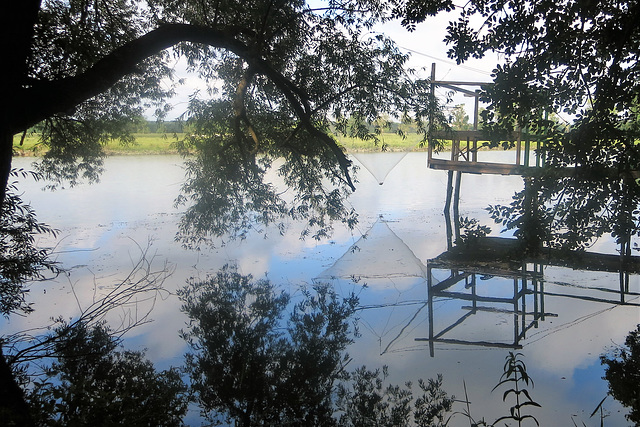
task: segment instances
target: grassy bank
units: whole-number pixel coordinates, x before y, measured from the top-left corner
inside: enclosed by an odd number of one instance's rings
[[[104,147],[105,151],[107,155],[147,155],[176,154],[175,142],[177,137],[182,137],[182,135],[154,133],[146,134],[135,134],[135,143],[131,144],[122,144],[120,141],[114,140],[109,141]],[[19,135],[14,137],[14,153],[18,156],[38,156],[43,154],[46,148],[39,144],[39,135],[27,135],[21,145],[21,136]]]
[[[105,152],[109,155],[150,155],[173,154],[177,153],[175,145],[176,140],[184,137],[184,134],[145,133],[143,134],[135,134],[136,141],[132,144],[123,145],[118,141],[113,140],[105,145]],[[383,133],[380,137],[380,141],[376,144],[373,140],[365,141],[353,138],[338,137],[338,141],[350,152],[364,152],[381,151],[382,143],[388,151],[421,150],[426,150],[426,148],[420,148],[421,135],[412,134],[404,138],[394,133]],[[27,135],[21,145],[20,134],[14,138],[14,151],[17,156],[38,156],[43,154],[45,148],[40,144],[38,135]]]
[[[337,137],[339,143],[351,152],[368,152],[381,151],[383,146],[387,151],[404,151],[411,150],[415,151],[422,150],[426,150],[426,146],[421,148],[420,143],[423,135],[413,134],[408,135],[404,138],[397,134],[393,133],[384,133],[379,136],[379,140],[377,143],[372,140],[365,141],[360,139],[344,137]]]

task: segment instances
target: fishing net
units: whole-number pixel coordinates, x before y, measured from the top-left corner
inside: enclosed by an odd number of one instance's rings
[[[383,185],[385,180],[390,172],[400,163],[409,152],[410,151],[402,151],[398,152],[391,152],[377,153],[350,153],[358,162],[365,169],[375,178],[379,185]]]
[[[414,345],[413,336],[424,336],[425,330],[427,292],[426,287],[427,268],[406,244],[390,227],[388,222],[380,217],[368,231],[339,258],[336,262],[313,280],[332,283],[338,292],[357,292],[361,309],[358,316],[361,329],[370,331],[378,342],[381,354],[406,348]]]
[[[426,278],[427,270],[425,265],[418,259],[410,248],[390,228],[388,222],[380,217],[368,231],[347,250],[333,265],[322,272],[316,279],[348,278],[371,279],[379,278],[384,279],[406,277],[413,277]]]

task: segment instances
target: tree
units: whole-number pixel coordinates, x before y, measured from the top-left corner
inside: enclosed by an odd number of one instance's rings
[[[35,213],[31,207],[23,202],[18,195],[15,183],[10,183],[7,188],[4,202],[0,206],[0,314],[5,317],[18,313],[24,316],[34,310],[26,297],[31,283],[46,279],[47,273],[54,275],[59,273],[60,269],[56,262],[50,259],[50,248],[36,248],[35,243],[36,236],[40,234],[56,235],[56,231],[44,224],[38,222]],[[13,373],[5,358],[3,348],[9,340],[0,337],[0,403],[0,416],[8,426],[15,425],[30,425],[29,411],[20,388],[13,380]],[[10,176],[29,175],[24,170],[12,170]]]
[[[357,426],[366,425],[395,426],[445,426],[454,400],[442,390],[442,377],[429,381],[418,380],[420,394],[414,395],[410,382],[405,387],[390,385],[383,387],[388,369],[370,371],[364,366],[349,373],[346,368],[351,359],[345,350],[357,334],[354,316],[359,300],[352,294],[341,300],[328,284],[315,284],[312,290],[301,289],[301,297],[294,305],[288,293],[276,291],[276,287],[266,279],[258,280],[239,274],[235,268],[226,266],[215,275],[202,282],[193,281],[179,292],[184,310],[190,318],[188,330],[181,332],[191,349],[186,356],[186,370],[191,378],[191,387],[204,416],[213,423],[233,423],[240,426],[272,425]]]
[[[37,126],[47,152],[38,169],[48,179],[76,184],[83,179],[98,180],[102,165],[102,144],[113,137],[131,143],[131,125],[147,106],[156,106],[160,117],[167,111],[164,101],[173,90],[163,88],[162,79],[172,77],[169,61],[172,54],[186,56],[191,68],[207,81],[221,88],[208,99],[193,98],[187,118],[193,123],[194,135],[181,144],[186,151],[197,153],[188,164],[189,177],[181,201],[188,204],[181,232],[186,244],[195,246],[226,233],[243,237],[257,222],[270,224],[285,216],[307,219],[309,227],[305,232],[319,237],[331,231],[331,220],[353,225],[357,217],[343,200],[354,189],[348,157],[327,132],[331,119],[336,120],[338,131],[374,138],[361,124],[388,112],[393,115],[412,113],[420,126],[433,105],[420,84],[413,83],[403,69],[406,59],[386,37],[366,33],[376,23],[404,13],[405,1],[331,1],[316,10],[302,1],[234,1],[168,0],[95,2],[86,0],[27,0],[2,6],[3,16],[10,18],[0,26],[0,46],[5,57],[0,93],[0,203],[7,218],[8,190],[14,136]],[[277,189],[262,180],[275,158],[285,159],[277,171],[285,176],[287,189]],[[431,14],[451,3],[435,0],[427,8]],[[19,282],[9,284],[23,296]],[[355,127],[347,125],[355,117]]]
[[[70,343],[77,345],[79,330],[95,330],[107,335],[114,348],[121,340],[124,334],[136,327],[150,321],[149,315],[157,298],[164,292],[163,284],[173,271],[165,264],[162,268],[156,268],[155,257],[150,254],[148,246],[140,249],[140,258],[124,279],[102,289],[89,304],[84,307],[76,297],[80,312],[70,320],[52,316],[50,324],[38,326],[1,337],[0,354],[0,413],[6,425],[26,426],[36,424],[31,415],[32,411],[25,399],[23,389],[31,390],[35,384],[34,379],[42,376],[61,374],[57,371],[53,374],[42,367],[53,359],[61,360],[69,357],[68,348]],[[106,327],[106,319],[116,311],[120,312],[121,320],[115,328]],[[40,385],[46,388],[45,393],[54,393],[49,384]],[[69,289],[75,294],[75,284],[69,279]],[[47,408],[56,411],[60,408],[45,405],[40,409]],[[28,313],[32,308],[27,304],[22,311]],[[18,300],[23,306],[25,300],[22,298]],[[83,353],[73,355],[81,358]]]
[[[76,181],[81,177],[97,179],[101,164],[101,143],[107,138],[131,139],[124,125],[141,111],[144,99],[159,102],[168,95],[158,82],[171,73],[167,65],[167,48],[187,57],[191,67],[207,80],[221,83],[219,92],[206,101],[194,98],[189,115],[198,124],[197,137],[184,142],[203,154],[191,165],[201,171],[207,164],[206,177],[217,171],[232,183],[239,175],[251,177],[251,185],[243,181],[240,195],[234,185],[211,192],[212,181],[185,187],[186,197],[194,205],[186,219],[186,229],[193,234],[220,234],[220,217],[232,222],[226,228],[247,230],[247,214],[217,215],[213,223],[200,206],[256,199],[246,209],[266,214],[249,216],[267,222],[282,214],[297,216],[313,212],[310,223],[322,232],[328,228],[323,219],[349,218],[349,213],[338,197],[353,189],[348,160],[336,142],[326,134],[330,116],[338,120],[338,130],[373,137],[364,127],[346,128],[348,117],[371,121],[385,113],[396,115],[411,111],[420,124],[427,113],[426,91],[411,82],[403,68],[406,59],[385,36],[366,34],[372,25],[397,14],[405,2],[328,2],[326,7],[313,9],[304,2],[256,1],[250,4],[234,1],[217,2],[154,0],[142,8],[136,0],[118,0],[116,4],[85,1],[31,0],[20,5],[22,18],[3,28],[9,76],[2,84],[3,94],[13,101],[2,106],[3,166],[7,171],[0,173],[0,188],[6,187],[13,135],[41,123],[43,140],[49,149],[40,169],[50,178]],[[292,174],[287,184],[301,194],[287,210],[273,189],[255,184],[274,156],[287,159],[281,173]],[[323,190],[317,181],[325,179],[341,188],[336,192]],[[433,12],[448,2],[432,1]],[[203,175],[191,170],[194,179]]]
[[[494,84],[484,88],[483,99],[489,103],[485,112],[486,126],[496,134],[521,128],[545,143],[541,153],[545,158],[545,166],[535,176],[533,182],[511,207],[495,214],[510,227],[520,227],[525,219],[523,212],[529,200],[536,200],[540,209],[539,226],[549,232],[544,238],[551,247],[583,249],[604,233],[612,233],[619,243],[623,254],[631,252],[630,236],[640,233],[640,213],[637,209],[640,198],[640,189],[635,180],[640,169],[640,149],[636,142],[640,136],[640,128],[637,124],[640,83],[637,53],[640,48],[640,4],[635,0],[609,0],[552,2],[536,0],[528,1],[472,1],[463,7],[457,20],[449,24],[446,40],[450,45],[449,56],[460,62],[472,57],[478,59],[490,51],[501,53],[506,60],[493,71]],[[569,131],[547,119],[553,112],[574,118]],[[406,18],[411,22],[421,21],[425,16],[415,12]],[[508,138],[500,140],[507,146],[514,144]]]
[[[33,310],[25,297],[28,292],[27,283],[45,279],[46,273],[56,274],[60,271],[58,266],[50,257],[50,250],[46,248],[36,248],[34,239],[40,234],[56,236],[56,231],[45,224],[38,222],[34,210],[20,199],[17,193],[16,183],[9,183],[4,202],[0,207],[0,315],[7,316],[13,313],[27,314]],[[12,170],[10,175],[15,176],[21,175],[25,177],[34,174],[21,170]]]
[[[372,371],[363,366],[350,373],[348,380],[338,385],[338,392],[337,407],[340,412],[339,423],[340,427],[363,426],[370,425],[396,427],[417,425],[423,427],[445,427],[448,423],[454,400],[454,396],[448,396],[442,389],[443,380],[441,374],[435,379],[430,379],[426,382],[419,378],[418,383],[421,394],[415,398],[410,381],[404,387],[393,385],[384,386],[384,381],[388,375],[387,368],[383,367],[382,372],[378,369]]]
[[[150,253],[150,245],[144,248],[139,247],[140,256],[124,278],[102,288],[92,301],[85,305],[81,304],[76,293],[76,284],[69,279],[68,287],[74,295],[79,311],[72,319],[67,320],[60,317],[51,316],[51,323],[2,337],[2,341],[7,361],[15,370],[40,360],[58,357],[62,342],[67,342],[70,337],[66,336],[79,328],[94,329],[104,324],[109,316],[118,310],[122,319],[116,328],[107,328],[113,339],[119,341],[128,331],[151,321],[150,315],[157,298],[165,298],[164,282],[172,273],[172,269],[165,263],[159,268],[156,264],[156,256]],[[37,375],[37,371],[32,370],[31,375]]]
[[[3,5],[3,16],[10,17],[0,28],[0,43],[5,59],[0,94],[0,204],[6,205],[13,137],[36,126],[47,149],[38,171],[48,179],[76,184],[83,179],[98,180],[102,165],[102,144],[113,137],[131,143],[131,125],[146,107],[156,106],[161,117],[167,111],[163,101],[172,93],[161,84],[163,78],[171,78],[170,55],[185,55],[191,68],[213,85],[209,100],[194,97],[186,118],[193,124],[194,134],[182,143],[185,152],[195,153],[188,164],[189,177],[180,200],[188,205],[181,232],[186,245],[196,246],[227,233],[242,237],[258,223],[271,224],[286,216],[306,219],[309,225],[303,234],[321,237],[330,231],[332,220],[354,226],[356,215],[343,200],[354,188],[349,159],[327,132],[332,119],[338,131],[363,137],[376,137],[362,125],[384,114],[410,116],[427,132],[424,120],[436,105],[423,82],[412,82],[404,67],[406,59],[386,37],[367,33],[373,24],[408,13],[414,2],[366,0],[331,1],[316,10],[302,1],[250,1],[168,0],[95,2],[86,0],[27,0]],[[275,158],[285,160],[276,171],[285,177],[285,190],[263,181]],[[450,1],[432,0],[419,5],[420,14],[430,14],[452,7]]]
[[[473,126],[469,122],[469,117],[464,108],[464,104],[459,104],[454,106],[451,114],[450,121],[451,125],[454,130],[459,130],[463,131],[472,130]]]
[[[186,387],[175,368],[160,372],[156,371],[150,361],[144,358],[144,352],[118,350],[118,342],[106,325],[98,325],[90,328],[83,324],[75,324],[68,329],[57,333],[65,338],[57,343],[57,358],[46,370],[45,378],[35,382],[27,397],[38,425],[49,426],[123,425],[136,426],[180,426],[187,407]]]
[[[354,314],[357,300],[353,295],[341,301],[327,285],[316,286],[313,293],[304,291],[302,300],[290,308],[290,295],[277,291],[268,280],[253,280],[251,276],[240,275],[233,267],[226,267],[203,282],[192,282],[179,293],[183,303],[183,309],[190,317],[189,328],[181,333],[192,349],[186,356],[186,370],[191,378],[191,386],[204,415],[212,422],[233,422],[242,426],[265,425],[333,425],[332,393],[335,382],[343,376],[348,357],[344,351],[354,338],[350,317]]]
[[[625,406],[630,408],[630,413],[626,415],[627,419],[636,425],[640,425],[640,392],[637,385],[640,381],[640,324],[637,328],[629,333],[625,340],[625,346],[621,346],[609,354],[605,354],[600,357],[602,365],[606,365],[604,378],[609,384],[609,394]]]

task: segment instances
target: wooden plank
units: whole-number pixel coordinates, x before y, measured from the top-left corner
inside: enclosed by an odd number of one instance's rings
[[[536,168],[510,164],[483,162],[456,161],[434,158],[430,158],[429,167],[436,170],[451,170],[465,173],[480,174],[511,175],[526,175],[532,172]]]
[[[475,306],[477,307],[469,306],[464,306],[460,309],[471,311],[480,311],[492,313],[507,314],[516,314],[526,316],[538,316],[543,315],[547,317],[558,317],[558,314],[552,313],[525,312],[524,313],[518,310],[503,309],[495,307],[491,307]]]
[[[479,82],[457,81],[449,81],[442,80],[438,81],[434,81],[433,84],[437,85],[441,84],[445,84],[463,86],[483,86],[492,85],[495,83],[491,82]]]
[[[432,339],[426,338],[415,338],[414,340],[418,342],[423,341],[428,341],[436,343],[454,344],[461,345],[476,346],[487,347],[521,349],[523,348],[522,345],[496,342],[482,341],[467,341],[455,339],[437,338]]]
[[[437,131],[432,134],[433,138],[448,140],[465,140],[468,138],[471,140],[475,139],[479,141],[491,141],[491,137],[486,131],[482,130],[455,131]],[[502,138],[503,141],[517,141],[519,137],[524,137],[526,134],[517,131],[505,136],[508,138]],[[531,135],[529,136],[532,140],[538,137]]]
[[[460,292],[450,291],[438,291],[440,292],[434,293],[433,297],[446,298],[457,299],[455,300],[471,301],[489,303],[512,304],[516,304],[519,299],[522,295],[517,295],[514,297],[495,297],[470,294]]]
[[[453,276],[439,282],[438,284],[431,287],[430,290],[434,292],[440,292],[447,288],[452,286],[472,275],[472,272],[464,272],[460,274],[455,276]]]

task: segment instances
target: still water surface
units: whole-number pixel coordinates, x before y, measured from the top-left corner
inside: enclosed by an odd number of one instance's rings
[[[473,417],[490,421],[508,413],[509,405],[502,402],[502,393],[490,391],[499,380],[508,346],[517,339],[535,386],[531,391],[533,399],[543,406],[530,411],[543,426],[599,425],[600,420],[588,417],[608,391],[598,357],[616,344],[622,344],[628,332],[640,322],[639,307],[579,299],[573,296],[604,297],[593,288],[619,289],[618,274],[576,271],[557,267],[543,267],[545,296],[525,299],[525,311],[545,314],[534,326],[529,318],[513,314],[514,305],[486,302],[470,316],[469,301],[446,295],[428,297],[427,287],[448,278],[450,271],[436,269],[428,273],[428,260],[447,250],[443,212],[447,172],[427,170],[425,153],[409,153],[385,176],[362,167],[357,188],[350,201],[361,217],[355,231],[337,227],[332,238],[320,242],[299,239],[300,224],[291,223],[284,237],[268,229],[261,235],[196,252],[185,250],[174,239],[181,211],[173,205],[184,177],[179,156],[110,157],[100,183],[50,192],[40,191],[42,184],[23,180],[18,186],[35,209],[40,220],[60,230],[56,251],[58,260],[72,272],[69,277],[38,285],[32,290],[36,312],[26,318],[15,317],[3,325],[3,333],[46,323],[49,316],[73,316],[105,287],[124,277],[150,240],[158,269],[167,261],[175,271],[164,286],[174,292],[190,277],[204,277],[228,263],[236,264],[241,273],[268,278],[295,295],[300,286],[318,280],[330,281],[343,293],[357,288],[347,277],[358,276],[369,286],[359,294],[364,309],[359,312],[361,337],[349,350],[353,368],[363,364],[373,368],[389,365],[390,381],[397,384],[443,374],[445,391],[463,400],[465,383]],[[131,331],[124,344],[130,348],[143,348],[160,369],[180,364],[186,348],[178,334],[185,321],[176,296],[167,294],[153,306],[153,322]],[[523,188],[520,177],[496,176],[464,176],[461,186],[460,215],[477,218],[493,228],[492,235],[500,236],[500,227],[492,224],[484,208],[489,204],[508,204],[514,192]],[[478,275],[475,292],[488,300],[514,298],[514,278]],[[627,425],[622,407],[609,398],[604,405],[609,413],[604,425]],[[358,154],[361,164],[377,167],[398,158],[381,154]],[[615,251],[611,242],[602,241],[593,250]],[[631,291],[637,293],[640,287],[638,275],[630,278]],[[13,166],[28,168],[31,159],[17,158]],[[469,419],[457,415],[449,425],[466,425]],[[469,294],[463,282],[447,290]],[[442,338],[439,343],[426,340],[432,333]],[[606,299],[617,299],[616,293],[603,293]],[[493,160],[510,153],[495,153]],[[627,301],[640,302],[632,296]]]

